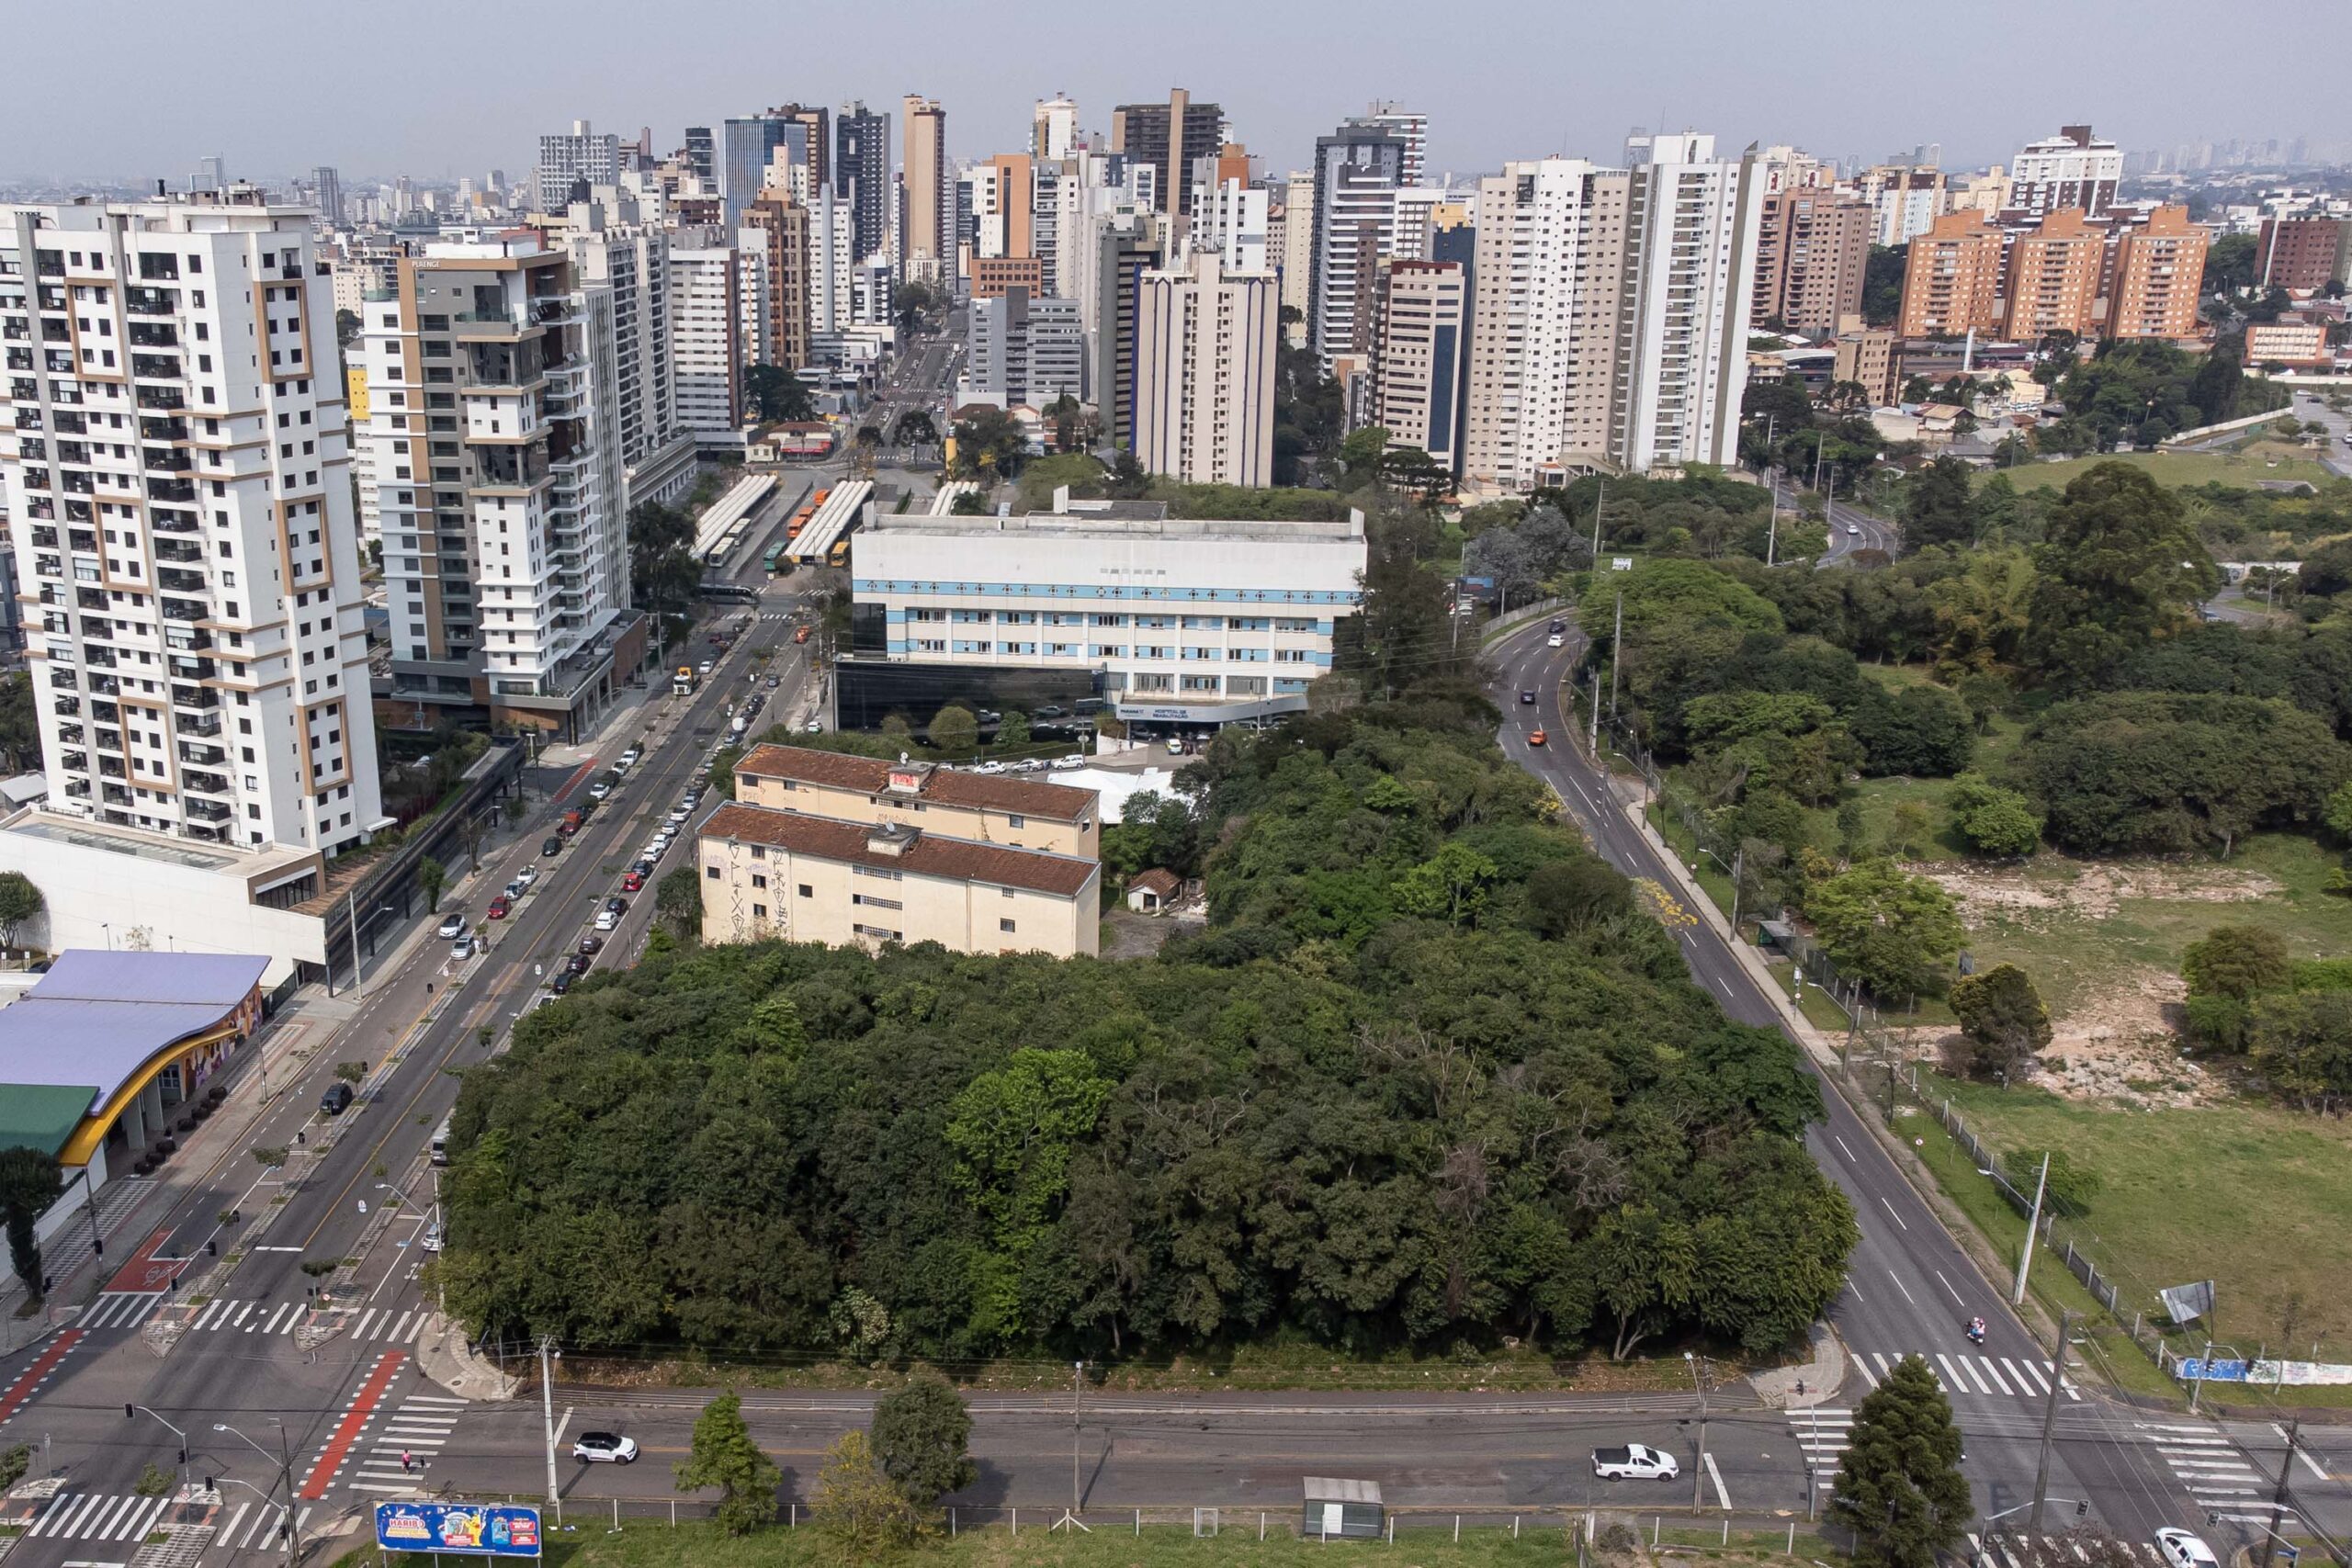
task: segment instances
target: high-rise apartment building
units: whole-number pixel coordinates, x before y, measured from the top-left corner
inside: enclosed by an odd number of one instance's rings
[[[1078,106],[1066,96],[1057,94],[1052,100],[1036,100],[1033,113],[1033,127],[1030,155],[1037,161],[1057,161],[1069,157],[1079,145]]]
[[[975,186],[975,257],[1034,257],[1034,182],[1032,159],[1026,154],[996,154],[972,170]]]
[[[532,235],[435,243],[400,264],[395,299],[369,304],[363,324],[371,406],[368,438],[375,447],[393,662],[386,721],[429,728],[437,716],[530,726],[571,741],[592,728],[642,655],[643,620],[628,607],[628,563],[616,411],[618,400],[612,291],[585,284],[571,256]]]
[[[953,271],[956,257],[953,230],[953,182],[946,157],[944,111],[938,101],[910,95],[903,100],[905,208],[901,241],[901,271],[905,276],[934,282]]]
[[[1193,102],[1186,88],[1175,88],[1166,104],[1129,104],[1114,107],[1110,132],[1110,150],[1150,164],[1156,173],[1159,210],[1175,215],[1189,215],[1191,196],[1188,175],[1194,159],[1216,152],[1223,141],[1223,113],[1216,104]]]
[[[1283,307],[1297,313],[1298,320],[1289,328],[1289,338],[1294,347],[1305,344],[1309,328],[1313,264],[1317,231],[1316,174],[1311,171],[1295,171],[1286,175],[1282,184],[1283,225],[1281,244],[1277,255]]]
[[[1082,280],[1081,310],[1091,302],[1090,345],[1095,366],[1090,388],[1099,412],[1102,439],[1113,446],[1133,447],[1136,438],[1136,424],[1138,305],[1143,277],[1161,265],[1165,246],[1164,218],[1148,210],[1127,208],[1097,225],[1094,264]]]
[[[2035,343],[2052,332],[2095,336],[2100,326],[2098,308],[2108,248],[2107,226],[2090,222],[2079,209],[2059,208],[2045,213],[2034,230],[2017,233],[2008,244],[2003,334],[2016,342]]]
[[[0,332],[7,366],[0,383],[0,508],[6,515],[21,592],[40,617],[28,648],[51,807],[113,824],[236,846],[300,845],[332,855],[382,826],[343,375],[328,276],[314,255],[311,210],[266,205],[251,187],[236,186],[195,200],[0,208]]]
[[[1753,152],[1737,161],[1715,159],[1712,136],[1678,133],[1643,138],[1634,149],[1645,161],[1630,169],[1607,169],[1569,158],[1513,164],[1480,182],[1464,452],[1465,475],[1480,483],[1521,490],[1558,479],[1569,467],[1646,469],[1691,462],[1734,461],[1752,300],[1762,182]]]
[[[674,386],[679,419],[706,450],[726,450],[739,445],[745,412],[741,382],[747,365],[741,278],[736,246],[713,231],[682,231],[673,239],[670,261],[670,309]]]
[[[334,166],[320,165],[313,169],[311,182],[321,219],[329,228],[341,228],[345,220],[345,210],[338,170]]]
[[[718,161],[717,144],[711,130],[708,126],[688,126],[684,132],[684,168],[696,179],[702,194],[713,194],[717,191]]]
[[[1391,446],[1420,448],[1449,471],[1458,473],[1461,460],[1462,391],[1468,350],[1469,269],[1455,262],[1397,260],[1383,264],[1377,279],[1378,334],[1373,367],[1373,423],[1386,430]]]
[[[1802,184],[1765,196],[1758,244],[1753,310],[1757,321],[1781,321],[1792,331],[1824,336],[1833,332],[1843,316],[1860,312],[1868,255],[1875,216],[1867,203],[1840,197],[1826,187]]]
[[[2261,287],[2284,288],[2296,293],[2312,293],[2325,288],[2329,283],[2352,282],[2352,220],[2330,217],[2266,218],[2261,223],[2254,272]]]
[[[2109,287],[2109,336],[2120,339],[2163,339],[2184,343],[2199,336],[2198,304],[2211,231],[2190,220],[2186,207],[2167,206],[2155,209],[2143,224],[2125,229],[2116,242]]]
[[[541,135],[534,181],[534,200],[539,212],[555,213],[567,209],[576,185],[611,185],[616,181],[620,168],[619,142],[616,133],[593,133],[589,120],[577,119],[569,132]]]
[[[825,156],[823,143],[825,111],[790,106],[751,116],[731,117],[723,123],[719,159],[719,193],[724,199],[725,225],[730,231],[741,224],[744,209],[772,184],[790,191],[804,201],[822,182]]]
[[[810,363],[809,325],[810,209],[784,190],[771,186],[745,206],[742,233],[757,241],[764,257],[765,312],[756,337],[770,364],[793,368]]]
[[[2077,209],[2094,217],[2102,214],[2113,203],[2122,175],[2122,152],[2114,143],[2095,138],[2088,125],[2063,127],[2058,136],[2029,143],[2017,156],[2010,168],[2010,200],[2014,209],[2032,218],[2063,209]]]
[[[1271,273],[1227,274],[1215,252],[1196,252],[1185,269],[1143,273],[1139,281],[1135,357],[1135,456],[1145,470],[1187,482],[1262,486],[1272,482],[1275,354],[1278,338],[1279,286]]]
[[[1269,254],[1271,193],[1263,187],[1246,185],[1242,179],[1228,176],[1214,186],[1196,188],[1193,196],[1188,243],[1192,250],[1216,252],[1228,271],[1250,273],[1272,272],[1274,259]]]
[[[1858,196],[1871,206],[1877,217],[1872,243],[1883,246],[1901,246],[1928,231],[1950,208],[1945,173],[1938,166],[1917,164],[1885,164],[1864,169],[1851,184]]]
[[[1370,288],[1373,265],[1392,251],[1397,190],[1403,187],[1408,143],[1391,128],[1370,120],[1350,120],[1317,141],[1307,315],[1309,338],[1327,371],[1339,355],[1368,353],[1369,315],[1358,320],[1359,291]]]
[[[1998,308],[2004,255],[2004,238],[1981,211],[1972,209],[1938,218],[1928,231],[1909,243],[1899,327],[1904,337],[1963,334],[1973,330],[1988,333],[1997,330],[2000,319]]]
[[[848,204],[851,219],[852,262],[860,262],[887,250],[890,232],[893,193],[888,113],[869,112],[862,100],[842,105],[834,117],[835,138],[832,190]]]
[[[571,207],[559,242],[570,253],[580,288],[609,292],[613,312],[615,387],[610,428],[623,472],[623,512],[645,502],[670,502],[690,486],[694,477],[694,441],[678,418],[670,324],[670,229],[652,221],[650,208],[627,188],[595,187],[589,201]]]
[[[1892,330],[1865,328],[1859,314],[1841,321],[1835,344],[1833,381],[1860,385],[1873,406],[1884,407],[1896,401],[1899,335]]]
[[[1426,114],[1408,110],[1392,102],[1374,102],[1363,118],[1368,122],[1384,128],[1403,141],[1405,149],[1400,182],[1407,186],[1419,186],[1424,183],[1428,123]]]
[[[971,400],[985,400],[1004,408],[1023,404],[1043,410],[1065,395],[1084,399],[1085,333],[1077,301],[1034,297],[1026,288],[1015,285],[996,297],[975,297],[968,309],[967,351],[962,396]]]

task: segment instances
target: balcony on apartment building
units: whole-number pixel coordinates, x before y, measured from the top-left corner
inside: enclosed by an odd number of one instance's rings
[[[207,800],[189,800],[185,803],[186,815],[201,822],[213,823],[224,822],[233,815],[233,808],[228,803]],[[213,793],[227,793],[223,780],[223,788]]]
[[[220,706],[221,699],[218,691],[209,688],[175,684],[172,688],[172,703],[175,708],[201,711],[216,710]]]
[[[144,442],[184,442],[190,439],[190,429],[186,418],[167,415],[141,415],[140,419],[140,435]]]
[[[198,593],[206,592],[209,581],[205,573],[175,568],[159,568],[156,576],[158,586],[166,591],[187,593]]]
[[[194,541],[178,537],[161,537],[153,542],[153,554],[160,559],[177,562],[200,562],[206,558],[201,545]]]
[[[185,410],[187,406],[185,396],[180,389],[173,387],[140,386],[135,390],[135,400],[139,406],[145,409],[174,411]]]
[[[473,489],[533,489],[548,483],[550,477],[545,452],[535,446],[523,447],[483,447],[478,451],[478,476]]]
[[[183,473],[190,471],[194,466],[191,455],[186,450],[164,446],[142,446],[141,451],[142,462],[147,469]]]

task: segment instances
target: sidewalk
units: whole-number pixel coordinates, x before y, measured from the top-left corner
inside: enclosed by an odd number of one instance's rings
[[[624,740],[632,730],[649,721],[646,710],[657,694],[657,688],[649,682],[645,688],[631,690],[625,688],[593,735],[578,744],[547,746],[537,753],[537,765],[547,767],[573,767],[589,761],[610,757],[625,748]],[[666,689],[658,694],[667,695]]]

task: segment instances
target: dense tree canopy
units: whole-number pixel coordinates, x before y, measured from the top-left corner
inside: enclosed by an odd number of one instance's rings
[[[2036,580],[2030,602],[2027,649],[2029,659],[2048,676],[2063,682],[2093,680],[2157,639],[2197,624],[2194,607],[2219,590],[2222,579],[2176,499],[2140,468],[2103,463],[2069,483],[2033,558]]]
[[[1698,1336],[1755,1350],[1791,1342],[1838,1288],[1854,1221],[1797,1141],[1820,1104],[1784,1036],[1731,1023],[1691,982],[1669,935],[1643,915],[1490,741],[1491,708],[1420,691],[1350,715],[1318,715],[1212,749],[1202,829],[1212,924],[1147,961],[957,956],[929,946],[876,954],[784,943],[683,950],[659,940],[637,969],[592,976],[562,1001],[519,1022],[511,1052],[469,1074],[456,1115],[446,1278],[451,1307],[474,1326],[610,1345],[646,1342],[944,1356],[1042,1347],[1087,1355],[1156,1354],[1285,1334],[1354,1350],[1523,1339],[1568,1350]]]

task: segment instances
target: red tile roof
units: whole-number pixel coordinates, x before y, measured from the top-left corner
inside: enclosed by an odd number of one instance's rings
[[[1098,863],[1073,857],[921,833],[899,854],[881,853],[869,848],[869,840],[878,829],[871,825],[736,803],[720,807],[699,829],[703,839],[733,840],[785,848],[795,854],[942,879],[1012,886],[1073,897],[1086,887],[1098,872]]]
[[[1165,900],[1181,887],[1182,882],[1171,873],[1162,868],[1154,868],[1143,872],[1131,878],[1128,884],[1129,890],[1140,890],[1149,892]]]
[[[930,770],[914,798],[972,809],[982,809],[1075,822],[1094,815],[1096,791],[961,771],[920,762],[908,765]],[[888,796],[888,776],[899,764],[868,757],[763,743],[744,755],[736,764],[737,773],[780,778]]]

